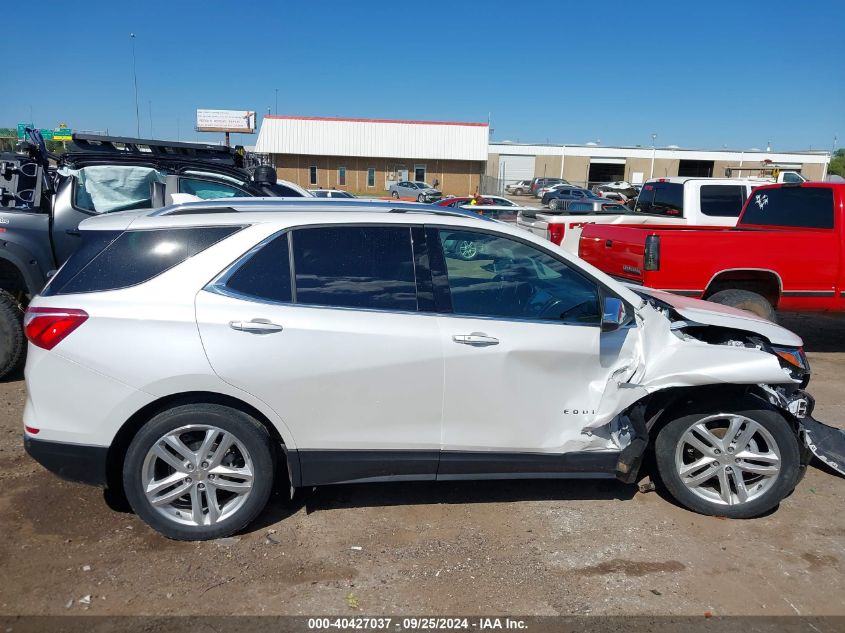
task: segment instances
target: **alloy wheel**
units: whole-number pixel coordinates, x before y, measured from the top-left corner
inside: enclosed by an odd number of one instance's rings
[[[247,500],[253,488],[254,470],[251,456],[241,441],[230,432],[211,425],[188,425],[173,430],[158,439],[148,451],[142,466],[142,486],[147,500],[158,513],[169,520],[182,525],[203,526],[215,525],[236,513]]]
[[[741,415],[727,414],[718,414],[703,418],[690,426],[682,435],[675,449],[675,467],[682,483],[695,495],[709,502],[726,505],[735,505],[747,503],[763,495],[776,481],[781,470],[781,452],[771,433],[760,424],[752,419]]]

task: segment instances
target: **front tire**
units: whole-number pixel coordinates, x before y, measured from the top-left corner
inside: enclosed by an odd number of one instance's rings
[[[682,415],[672,420],[661,429],[655,441],[655,454],[658,473],[667,490],[681,505],[701,514],[734,518],[752,518],[772,510],[794,489],[801,475],[800,448],[796,433],[781,415],[758,399],[748,396],[735,403],[715,408],[711,405],[690,408]]]
[[[419,196],[418,194],[417,201],[420,203],[424,203],[425,201],[424,195],[420,194]]]
[[[145,523],[168,538],[179,540],[208,540],[228,536],[246,527],[264,508],[272,491],[275,468],[274,450],[267,429],[251,416],[239,410],[216,404],[190,404],[176,407],[158,414],[141,428],[130,444],[123,466],[124,488],[131,507]]]
[[[23,327],[23,321],[24,311],[16,299],[8,292],[0,289],[0,379],[15,372],[21,368],[25,359],[26,343]]]
[[[549,201],[549,208],[553,210],[557,210],[559,209],[559,205],[560,203],[558,199],[554,198]]]
[[[776,322],[776,313],[774,308],[766,298],[759,294],[751,291],[736,289],[729,289],[717,292],[710,296],[707,300],[750,312],[756,315],[773,322]]]

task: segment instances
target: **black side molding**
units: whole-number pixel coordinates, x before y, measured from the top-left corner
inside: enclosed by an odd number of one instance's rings
[[[27,435],[24,439],[25,450],[29,455],[48,470],[65,479],[97,486],[105,487],[107,483],[107,461],[108,447],[74,444],[39,440]]]

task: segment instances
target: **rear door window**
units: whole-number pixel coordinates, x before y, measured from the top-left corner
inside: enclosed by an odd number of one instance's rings
[[[322,306],[399,311],[417,311],[416,284],[410,226],[377,227],[331,226],[300,229],[292,232],[296,303]]]
[[[707,216],[716,217],[738,217],[746,199],[746,187],[742,185],[701,185],[700,204],[702,213]]]
[[[683,217],[683,183],[653,182],[645,185],[637,201],[636,212],[653,215],[661,215],[675,217]]]
[[[752,191],[741,220],[742,224],[769,226],[784,226],[800,228],[829,229],[834,227],[833,191],[829,188],[821,187],[780,187]]]

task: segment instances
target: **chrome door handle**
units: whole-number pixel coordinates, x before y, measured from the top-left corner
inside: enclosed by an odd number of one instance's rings
[[[278,332],[283,331],[283,326],[271,322],[265,319],[255,319],[248,321],[231,321],[229,325],[233,330],[262,334]]]
[[[498,339],[479,332],[474,332],[468,335],[453,335],[452,339],[456,343],[468,345],[476,347],[485,347],[500,344]]]

